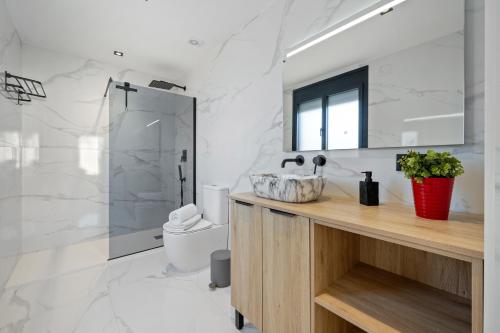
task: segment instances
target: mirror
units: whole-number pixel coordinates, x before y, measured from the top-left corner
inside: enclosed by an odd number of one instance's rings
[[[300,52],[290,55],[313,39],[300,44],[290,50],[284,64],[283,85],[284,151],[295,151],[449,145],[464,144],[464,0],[407,0],[382,13],[378,12],[372,17]],[[382,1],[329,30],[341,29],[368,13],[377,10],[389,1]]]

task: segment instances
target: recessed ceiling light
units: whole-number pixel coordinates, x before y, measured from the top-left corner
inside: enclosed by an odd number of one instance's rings
[[[189,39],[188,42],[190,45],[195,46],[202,46],[203,42],[201,40],[193,39]]]
[[[113,51],[114,55],[122,57],[124,56],[124,52],[118,51],[114,51],[114,53]]]

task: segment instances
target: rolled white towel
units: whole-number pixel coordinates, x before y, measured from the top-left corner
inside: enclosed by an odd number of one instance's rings
[[[173,224],[181,224],[182,222],[187,220],[198,214],[198,212],[197,207],[193,204],[191,203],[171,212],[169,215],[169,221]]]
[[[166,229],[169,231],[185,231],[191,228],[202,220],[201,215],[196,215],[191,218],[185,221],[180,224],[175,224],[170,221],[166,224]]]

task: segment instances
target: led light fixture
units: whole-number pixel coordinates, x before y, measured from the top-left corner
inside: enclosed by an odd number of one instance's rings
[[[286,58],[289,58],[319,43],[334,36],[355,26],[377,15],[381,14],[385,14],[391,11],[396,6],[406,1],[407,0],[395,0],[387,3],[377,8],[346,23],[334,28],[333,30],[329,31],[322,35],[304,43],[293,49],[286,54]]]

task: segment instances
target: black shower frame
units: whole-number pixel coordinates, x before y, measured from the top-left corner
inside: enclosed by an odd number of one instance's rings
[[[197,101],[196,97],[193,97],[193,203],[196,204],[196,170],[196,142],[197,122],[197,115],[196,117],[197,109]]]
[[[193,101],[193,197],[192,199],[194,204],[196,204],[196,148],[196,139],[197,125],[196,127],[197,119],[196,115],[197,111],[197,101],[196,97],[192,97]],[[115,81],[110,77],[108,81],[104,95],[104,97],[107,97],[111,83]],[[130,82],[124,82],[124,86],[130,87]],[[132,92],[137,92],[137,89],[133,89]],[[118,88],[123,89],[123,87],[115,86]],[[144,87],[149,89],[152,87]],[[185,91],[185,86],[184,89]]]
[[[196,149],[197,129],[197,97],[191,97],[193,101],[193,191],[192,200],[195,205],[197,201],[196,186],[197,177],[196,179],[196,166],[197,161],[196,157],[197,153]],[[143,250],[125,254],[117,257],[110,258],[108,257],[108,261],[124,257],[143,252],[159,248],[164,246],[162,245],[156,247],[150,248]],[[107,84],[104,96],[105,98],[108,96],[110,85],[115,81],[110,77]],[[130,87],[130,83],[124,81],[124,84],[128,84]],[[151,87],[142,87],[144,88],[151,89]],[[109,191],[109,196],[111,193]]]

